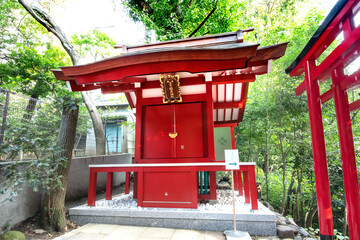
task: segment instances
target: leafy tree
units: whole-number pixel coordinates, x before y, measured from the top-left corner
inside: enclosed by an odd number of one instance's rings
[[[6,191],[10,186],[15,196],[22,183],[27,182],[36,190],[41,183],[45,188],[47,193],[44,197],[44,206],[43,210],[44,226],[58,230],[63,230],[66,226],[64,206],[66,183],[75,137],[78,115],[77,99],[73,93],[69,94],[64,87],[64,83],[57,82],[50,69],[68,64],[66,56],[59,48],[50,46],[50,38],[42,38],[43,29],[37,36],[37,26],[35,20],[24,15],[20,5],[16,5],[11,1],[4,0],[0,20],[2,31],[0,37],[8,41],[2,42],[5,49],[1,51],[0,74],[2,78],[3,87],[17,91],[36,98],[44,98],[56,99],[60,101],[59,109],[63,109],[58,119],[55,112],[33,119],[33,112],[38,101],[31,97],[26,109],[26,113],[22,119],[9,117],[8,128],[6,134],[6,142],[1,145],[0,150],[1,158],[5,157],[10,163],[5,166],[7,181],[1,183],[1,192]],[[35,160],[29,163],[14,161],[20,151],[35,154]],[[53,127],[58,124],[60,131],[54,131]],[[15,13],[19,13],[20,19],[11,16]],[[21,109],[17,109],[15,116],[22,113]],[[54,125],[50,128],[45,127],[50,125],[50,120]],[[31,23],[28,27],[22,25]]]
[[[71,42],[74,46],[82,58],[88,58],[94,61],[110,56],[114,45],[116,44],[115,41],[105,34],[98,30],[92,30],[85,34],[76,34],[71,37]]]
[[[162,0],[158,1],[150,0],[151,1],[143,0],[123,0],[123,3],[128,7],[130,16],[136,21],[142,21],[147,28],[155,31],[159,40],[166,40],[200,36],[208,34],[213,34],[237,30],[239,26],[233,23],[236,19],[234,13],[246,7],[244,3],[240,1],[216,0],[187,0],[183,1],[177,0]]]
[[[64,49],[67,53],[71,59],[72,65],[77,65],[81,63],[81,56],[76,50],[70,42],[65,34],[62,30],[51,17],[47,12],[40,8],[36,6],[30,5],[27,1],[23,0],[17,0],[23,7],[33,18],[36,22],[44,27],[47,31],[52,33],[60,42]],[[96,155],[105,155],[105,136],[101,118],[99,113],[96,107],[90,97],[86,92],[81,92],[82,97],[84,102],[87,107],[88,111],[93,123],[94,131],[96,138]]]
[[[60,66],[64,66],[66,63],[62,60],[66,59],[66,55],[58,47],[45,46],[48,48],[40,54],[35,48],[31,48],[21,44],[17,44],[16,50],[10,50],[8,55],[7,62],[3,64],[0,64],[0,69],[5,87],[14,91],[30,96],[30,98],[26,108],[26,112],[24,115],[24,120],[29,121],[32,117],[32,113],[35,109],[37,103],[37,99],[41,98],[45,98],[50,95],[56,96],[65,94],[67,90],[64,83],[57,81],[50,70]]]

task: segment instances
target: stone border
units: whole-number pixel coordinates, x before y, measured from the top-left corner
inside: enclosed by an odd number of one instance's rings
[[[159,227],[183,229],[188,229],[214,231],[223,231],[233,229],[233,216],[231,213],[213,212],[207,212],[190,209],[184,210],[180,209],[109,209],[84,208],[76,207],[69,210],[70,220],[75,222],[80,226],[90,223],[117,224],[125,225],[142,226]],[[236,215],[237,221],[237,230],[242,231],[247,231],[250,235],[271,236],[276,236],[276,215],[270,211],[266,211],[266,213],[261,213],[254,211],[253,213]]]

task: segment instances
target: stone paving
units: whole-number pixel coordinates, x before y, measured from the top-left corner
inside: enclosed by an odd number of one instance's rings
[[[65,234],[59,237],[55,238],[55,240],[124,240],[153,240],[157,239],[162,240],[225,240],[226,238],[223,232],[189,230],[168,228],[138,227],[140,226],[111,225],[113,224],[88,224]]]

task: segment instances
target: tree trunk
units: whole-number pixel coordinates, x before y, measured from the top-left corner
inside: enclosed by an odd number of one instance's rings
[[[309,221],[308,222],[308,226],[306,227],[312,227],[313,220],[318,210],[318,208],[316,207],[312,210]]]
[[[10,92],[8,90],[0,89],[0,92],[5,92],[6,96],[5,98],[5,102],[3,108],[2,122],[0,132],[0,143],[1,145],[4,141],[5,129],[7,118],[7,113],[9,106]]]
[[[304,223],[304,227],[308,227],[309,226],[311,221],[309,220],[311,215],[311,211],[313,208],[313,203],[316,198],[316,193],[313,193],[313,195],[307,207],[306,213],[305,214]],[[316,209],[316,206],[315,207]]]
[[[87,108],[92,120],[95,135],[96,141],[96,155],[105,155],[106,147],[105,135],[102,120],[98,111],[95,105],[92,101],[88,94],[85,92],[81,92],[83,100]]]
[[[63,150],[57,157],[62,157],[66,159],[64,165],[61,164],[60,163],[56,172],[57,176],[62,176],[61,181],[62,186],[58,186],[57,182],[52,182],[50,192],[44,195],[43,208],[42,212],[44,228],[63,232],[66,228],[66,218],[64,209],[68,175],[71,161],[73,148],[75,139],[78,116],[79,109],[77,105],[75,110],[68,107],[64,107],[62,115],[60,131],[58,137],[58,143],[59,147]]]
[[[283,148],[282,137],[282,133],[280,132],[279,131],[278,136],[279,140],[283,166],[283,173],[282,180],[283,188],[282,207],[281,214],[284,215],[285,211],[285,207],[286,189],[286,158],[285,153]],[[280,82],[279,97],[279,130],[282,126],[282,91],[281,89],[282,85]]]
[[[25,112],[23,115],[23,122],[30,122],[32,118],[34,110],[35,110],[37,103],[38,99],[37,101],[38,96],[34,95],[31,95],[28,102]]]
[[[294,221],[302,226],[304,226],[303,206],[302,201],[301,200],[299,205],[299,194],[301,194],[301,186],[303,173],[304,165],[304,157],[302,160],[300,173],[298,169],[297,172],[297,176],[298,174],[297,181],[297,187],[295,197],[294,213],[293,215]],[[299,206],[300,204],[300,208]]]
[[[60,165],[57,172],[62,178],[62,182],[63,188],[57,187],[51,190],[49,194],[45,194],[43,205],[43,222],[45,227],[60,231],[64,230],[66,226],[65,211],[64,212],[65,198],[65,194],[69,169],[75,138],[78,113],[78,109],[74,110],[64,109],[62,119],[60,131],[58,139],[60,147],[65,150],[63,154],[68,160],[68,164],[65,166]],[[70,43],[63,31],[47,13],[39,8],[31,5],[26,0],[17,0],[31,16],[50,32],[54,34],[60,41],[63,47],[70,57],[74,66],[80,63],[80,56]],[[82,96],[90,114],[93,123],[96,140],[97,153],[101,155],[105,153],[105,136],[100,115],[90,97],[84,92]],[[55,182],[52,186],[56,186]]]
[[[70,57],[74,66],[80,63],[80,56],[79,54],[70,43],[65,34],[62,30],[51,17],[46,12],[39,8],[31,5],[25,0],[17,0],[31,16],[44,27],[50,32],[54,34],[58,38],[62,45],[64,49]],[[91,99],[88,95],[82,92],[82,97],[85,104],[88,110],[93,123],[96,141],[97,150],[96,148],[97,155],[105,155],[105,137],[101,118],[99,113]]]
[[[305,221],[304,206],[304,201],[302,200],[300,200],[299,215],[300,220],[299,221],[300,226],[305,226]]]
[[[298,198],[300,190],[299,184],[300,186],[300,174],[298,169],[297,171],[297,187],[295,192],[295,196],[294,203],[293,213],[292,215],[295,222],[299,224],[301,220],[299,216],[299,200]]]
[[[295,178],[296,170],[294,170],[292,174],[290,185],[289,185],[287,193],[287,198],[284,212],[284,216],[288,215],[290,206],[291,199],[290,198],[292,190],[295,180]]]
[[[266,108],[266,112],[265,131],[265,155],[264,164],[265,172],[264,170],[265,175],[266,189],[266,201],[269,202],[269,184],[268,180],[269,168],[269,160],[268,141],[268,128],[269,116],[268,105]],[[268,82],[267,80],[266,89],[266,104],[268,104]]]
[[[252,131],[252,127],[250,126],[249,138],[248,145],[248,161],[251,161],[251,146],[250,148],[251,144],[251,139]]]

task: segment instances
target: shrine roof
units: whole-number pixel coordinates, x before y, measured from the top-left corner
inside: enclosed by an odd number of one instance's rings
[[[247,43],[233,43],[219,46],[193,47],[172,47],[148,49],[135,52],[127,53],[88,64],[65,67],[60,67],[65,76],[75,76],[89,74],[111,69],[133,65],[157,62],[184,61],[195,61],[218,60],[226,60],[255,57],[259,44]]]
[[[130,52],[154,48],[159,48],[179,46],[187,47],[202,46],[207,46],[225,44],[233,42],[243,42],[243,33],[254,31],[254,27],[249,29],[242,30],[240,29],[235,32],[230,32],[211,35],[207,35],[198,37],[193,37],[184,39],[180,39],[165,41],[154,43],[147,44],[134,46],[128,46],[124,45],[120,46],[115,46],[115,48],[122,48],[126,52]]]
[[[91,84],[112,81],[119,81],[124,78],[151,74],[171,72],[176,71],[203,72],[245,68],[245,65],[252,66],[260,65],[265,61],[272,59],[277,59],[284,55],[288,43],[283,43],[259,48],[259,44],[245,43],[235,43],[225,45],[201,47],[175,47],[160,49],[152,49],[129,53],[88,64],[65,67],[61,67],[61,70],[53,70],[54,74],[58,80],[72,81],[79,78],[87,77],[87,81],[77,81],[78,84]],[[244,60],[242,65],[238,63],[215,66],[202,66],[203,69],[180,65],[173,66],[173,69],[166,70],[162,70],[161,63],[178,62],[178,61],[187,62],[211,61],[213,63],[229,60]],[[116,71],[122,68],[144,64],[148,65],[155,62],[160,69],[153,69],[146,72],[141,71],[114,76],[105,76],[107,71]]]
[[[136,109],[137,91],[142,90],[142,98],[162,98],[159,77],[164,74],[175,74],[180,76],[181,95],[202,94],[206,92],[206,84],[211,82],[214,105],[214,124],[236,124],[241,121],[245,107],[249,82],[255,81],[256,75],[264,74],[271,71],[272,60],[278,59],[285,54],[287,42],[259,48],[259,44],[243,42],[242,32],[251,30],[247,30],[196,38],[176,40],[153,44],[148,44],[140,46],[122,48],[123,53],[118,56],[87,64],[65,67],[53,71],[57,79],[67,81],[70,91],[85,91],[99,89],[104,93],[125,93],[131,107]]]

